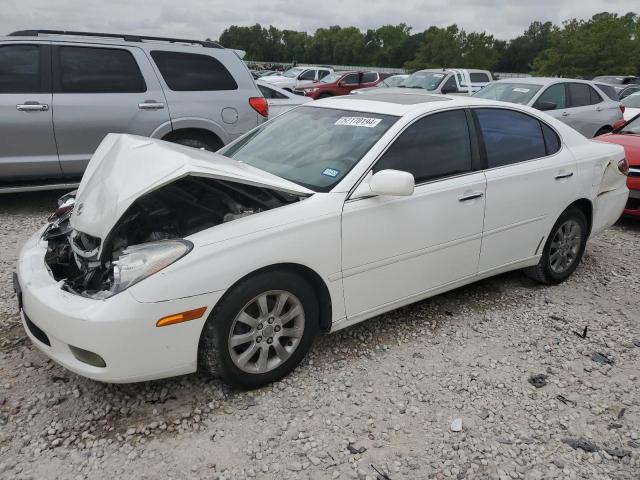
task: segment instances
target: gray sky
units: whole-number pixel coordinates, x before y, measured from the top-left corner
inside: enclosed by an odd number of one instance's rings
[[[0,34],[30,28],[46,28],[155,35],[194,38],[217,38],[228,25],[250,25],[255,23],[311,32],[318,28],[332,25],[355,26],[364,30],[385,24],[408,23],[417,33],[432,25],[443,26],[455,23],[466,30],[486,31],[504,40],[519,35],[534,20],[559,22],[570,17],[587,18],[598,12],[607,11],[622,14],[632,11],[640,12],[640,2],[636,0],[466,0],[449,1],[445,0],[25,0],[2,0],[3,8],[0,17]]]

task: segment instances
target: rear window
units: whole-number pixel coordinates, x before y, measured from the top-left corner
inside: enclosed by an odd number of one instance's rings
[[[615,88],[610,85],[601,84],[597,84],[598,88],[610,99],[615,101],[619,101],[619,96]]]
[[[58,59],[59,69],[56,88],[56,92],[67,93],[133,93],[146,91],[146,85],[135,59],[129,51],[122,49],[65,46],[58,49]]]
[[[378,78],[378,74],[375,72],[367,72],[362,75],[362,83],[366,83],[375,82]]]
[[[489,77],[486,73],[478,72],[474,72],[469,74],[471,82],[476,83],[490,82],[490,78]]]
[[[151,55],[167,85],[172,91],[208,91],[235,90],[239,87],[231,74],[220,61],[208,55],[165,51],[152,51]]]

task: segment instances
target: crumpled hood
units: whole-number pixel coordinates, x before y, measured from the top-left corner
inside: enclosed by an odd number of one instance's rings
[[[75,204],[70,220],[73,229],[104,240],[109,232],[122,215],[137,198],[155,189],[187,175],[199,176],[233,181],[249,185],[268,188],[298,195],[311,195],[313,191],[277,176],[246,164],[215,153],[199,150],[145,137],[122,134],[108,134],[92,157],[85,172],[77,192]]]

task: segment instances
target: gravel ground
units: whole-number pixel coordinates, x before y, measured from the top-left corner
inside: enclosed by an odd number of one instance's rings
[[[21,243],[41,224],[59,193],[0,196],[0,465],[0,478],[80,478],[103,479],[119,478],[404,479],[443,478],[552,479],[640,479],[640,303],[637,296],[640,289],[640,222],[625,220],[590,242],[583,262],[573,277],[559,287],[538,286],[518,272],[498,276],[376,318],[337,334],[320,337],[306,360],[292,375],[277,384],[251,392],[234,391],[217,380],[196,374],[168,380],[125,385],[105,385],[76,376],[53,363],[31,345],[20,326],[10,279]],[[546,385],[537,388],[528,382],[531,375],[545,374]],[[585,339],[577,336],[587,325],[589,330]],[[451,429],[461,419],[461,432]]]

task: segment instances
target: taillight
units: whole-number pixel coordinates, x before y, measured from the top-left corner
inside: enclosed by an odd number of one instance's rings
[[[629,164],[626,158],[622,158],[618,163],[618,168],[621,173],[626,176],[628,176],[629,172]]]
[[[250,106],[258,113],[262,116],[266,118],[268,117],[268,109],[269,111],[267,100],[263,97],[250,97],[249,102]]]
[[[624,114],[625,110],[625,106],[623,104],[619,104],[619,107],[622,113]]]

